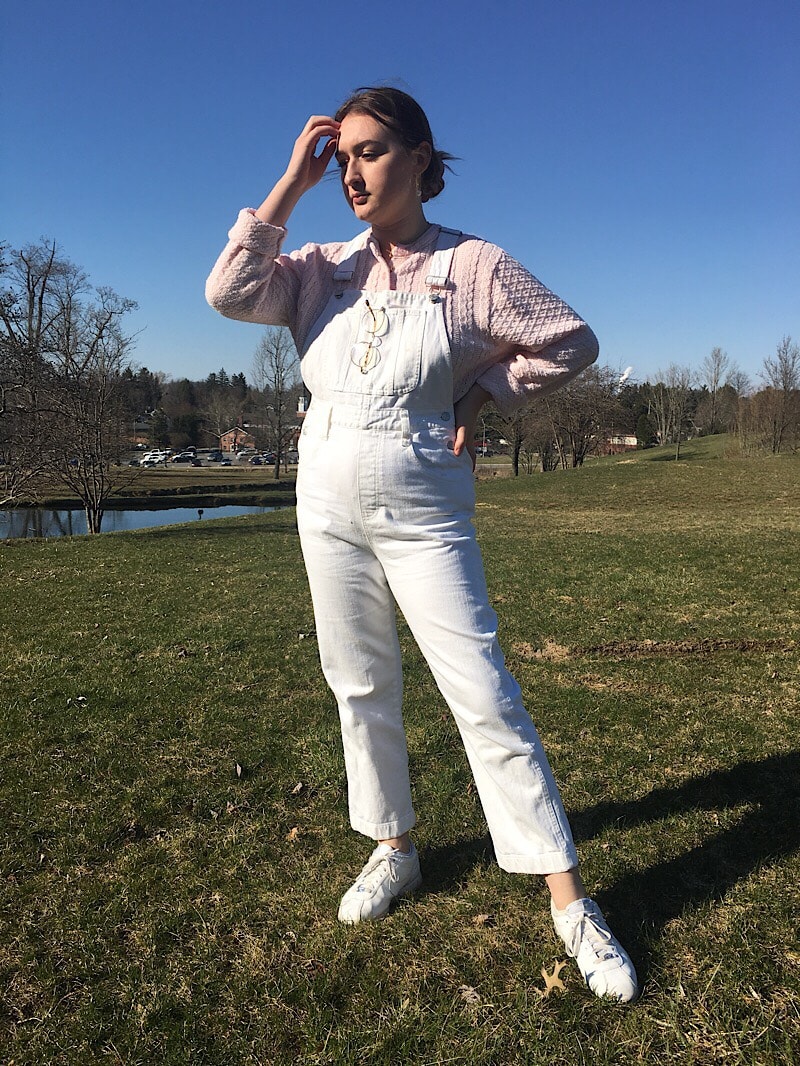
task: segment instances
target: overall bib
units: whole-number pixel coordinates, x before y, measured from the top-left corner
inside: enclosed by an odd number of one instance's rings
[[[427,294],[392,291],[364,292],[348,288],[358,255],[370,253],[362,233],[340,255],[330,300],[310,333],[301,360],[303,378],[313,397],[301,433],[297,496],[298,528],[313,601],[322,671],[338,702],[348,782],[350,820],[354,829],[375,840],[399,836],[415,825],[402,714],[402,671],[394,602],[399,606],[459,727],[500,865],[505,870],[542,874],[572,869],[578,862],[565,813],[537,732],[522,703],[519,687],[507,670],[496,637],[497,620],[489,602],[474,526],[474,477],[468,452],[455,456],[451,355],[443,313],[451,261],[460,234],[442,229],[431,260]]]

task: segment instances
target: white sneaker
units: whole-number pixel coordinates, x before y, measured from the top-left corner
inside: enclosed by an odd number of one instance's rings
[[[593,900],[585,898],[571,903],[565,910],[558,910],[551,901],[551,911],[556,931],[564,941],[568,955],[574,958],[590,990],[600,997],[610,997],[621,1002],[631,1002],[637,998],[639,991],[636,973],[630,958],[611,932],[601,910]]]
[[[378,844],[353,885],[347,891],[342,898],[337,917],[343,923],[354,924],[362,921],[381,918],[387,914],[394,901],[415,891],[422,882],[418,854],[413,844],[408,854],[393,849],[387,844]]]

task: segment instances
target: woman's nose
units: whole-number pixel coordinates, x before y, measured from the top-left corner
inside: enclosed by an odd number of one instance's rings
[[[344,178],[345,184],[351,186],[360,183],[362,179],[360,173],[357,160],[353,160],[347,163]]]

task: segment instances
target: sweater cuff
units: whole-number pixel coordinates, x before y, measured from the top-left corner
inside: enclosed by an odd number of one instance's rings
[[[502,362],[491,367],[478,377],[477,382],[484,389],[491,394],[493,402],[502,415],[509,416],[530,402],[531,397],[530,391],[519,378],[510,373],[507,365]]]
[[[272,258],[276,258],[280,252],[281,245],[287,234],[287,230],[262,221],[255,216],[254,209],[248,208],[241,210],[234,225],[229,231],[228,236],[231,242],[239,245],[249,251]]]

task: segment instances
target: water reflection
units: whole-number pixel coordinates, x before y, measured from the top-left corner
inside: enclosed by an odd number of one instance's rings
[[[106,510],[102,525],[102,533],[171,525],[213,518],[231,517],[249,514],[261,514],[274,511],[277,507],[224,505],[216,507],[205,505],[201,508],[189,507],[154,509]],[[87,523],[83,510],[38,508],[19,508],[0,512],[0,539],[37,538],[82,535],[87,534]]]

